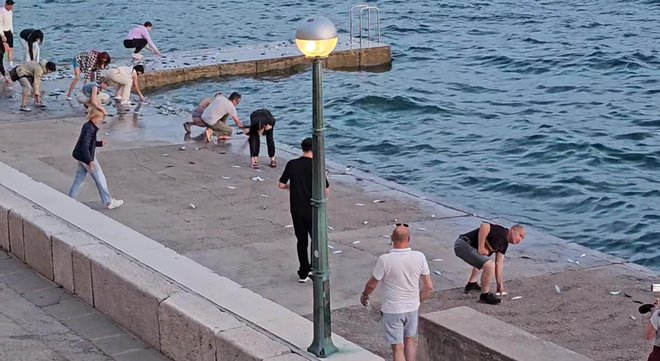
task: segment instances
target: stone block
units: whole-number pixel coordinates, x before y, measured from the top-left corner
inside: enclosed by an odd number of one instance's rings
[[[220,67],[216,63],[212,65],[200,66],[185,68],[185,81],[194,81],[202,79],[214,78],[218,78],[220,75]]]
[[[283,345],[247,326],[241,327],[219,332],[216,339],[217,355],[217,360],[248,361],[258,361],[272,357],[286,354],[292,351]]]
[[[92,285],[92,271],[91,264],[92,260],[99,262],[103,258],[112,257],[118,255],[115,251],[103,244],[94,244],[92,245],[82,246],[72,249],[72,256],[74,294],[91,306],[94,306],[93,290]]]
[[[23,232],[25,256],[25,262],[44,276],[50,280],[54,280],[53,273],[53,257],[51,236],[70,232],[74,229],[60,219],[52,215],[48,215],[30,216],[26,216],[23,221]]]
[[[362,68],[377,67],[386,65],[391,63],[392,60],[391,55],[391,48],[388,46],[380,46],[376,47],[364,48],[360,50],[360,67]]]
[[[12,209],[9,212],[8,218],[9,232],[9,251],[19,259],[25,262],[25,253],[23,227],[23,219],[26,217],[32,217],[46,214],[46,212],[39,208],[33,205],[34,206],[23,207]]]
[[[92,290],[94,307],[139,337],[147,344],[157,349],[160,349],[158,321],[158,306],[163,300],[181,290],[160,275],[122,256],[103,257],[91,260]]]
[[[7,188],[0,186],[0,249],[7,251],[10,251],[9,235],[9,213],[11,209],[28,207],[32,205],[30,202],[8,190]]]
[[[178,293],[163,301],[158,309],[160,338],[160,348],[161,352],[176,361],[216,361],[216,346],[215,333],[244,326],[241,322],[232,316],[218,309],[217,306],[199,296],[189,293]]]
[[[162,87],[170,85],[179,84],[185,82],[185,69],[166,69],[143,74],[144,79],[145,89],[153,89]]]
[[[53,259],[53,278],[55,282],[63,287],[70,292],[75,293],[74,281],[73,262],[73,250],[78,247],[85,245],[99,243],[99,240],[79,230],[74,230],[64,234],[51,235]]]
[[[244,62],[229,63],[220,65],[220,76],[245,75],[256,75],[257,71],[256,62],[254,61],[242,61]]]
[[[302,56],[291,56],[285,57],[261,60],[256,61],[256,73],[259,74],[274,71],[288,70],[298,66],[304,66],[308,65],[310,61]]]
[[[418,356],[420,361],[448,360],[465,361],[521,361],[525,360],[544,361],[589,361],[590,359],[575,352],[539,338],[525,331],[467,307],[463,306],[455,308],[421,315],[419,327],[419,349]]]
[[[343,50],[341,51],[333,52],[326,60],[326,65],[328,69],[356,69],[360,67],[360,54],[359,50]]]

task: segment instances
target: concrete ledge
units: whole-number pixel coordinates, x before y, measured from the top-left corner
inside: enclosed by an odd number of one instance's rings
[[[164,300],[181,289],[151,271],[144,268],[120,255],[91,260],[91,269],[94,307],[103,313],[109,316],[142,339],[147,344],[160,350],[158,319],[158,306]]]
[[[102,258],[112,257],[117,255],[117,253],[105,245],[100,243],[78,247],[72,250],[72,264],[73,272],[74,294],[82,299],[91,306],[94,307],[94,298],[92,280],[92,260],[100,263]]]
[[[217,306],[195,295],[186,293],[180,293],[173,296],[161,303],[158,311],[161,352],[176,361],[198,360],[203,361],[216,361],[216,333],[236,328],[245,326],[235,318],[217,308]]]
[[[292,352],[288,348],[266,336],[247,326],[239,327],[217,333],[216,341],[217,353],[218,359],[223,359],[239,361],[258,361],[272,357],[283,355]]]
[[[71,232],[72,228],[67,225],[56,217],[49,215],[41,215],[39,216],[26,216],[23,220],[23,235],[25,254],[25,262],[31,266],[48,279],[54,280],[53,263],[53,256],[51,236]]]
[[[44,211],[35,206],[29,206],[27,207],[17,208],[9,210],[8,221],[9,245],[9,251],[19,259],[25,262],[24,226],[23,221],[26,218],[47,215]]]
[[[55,283],[61,285],[67,290],[72,293],[76,292],[74,277],[73,254],[75,249],[82,246],[92,244],[99,244],[100,241],[79,230],[73,230],[65,234],[51,235],[53,259],[53,270]],[[89,292],[88,303],[92,304],[91,289],[91,274],[88,275],[88,288]]]
[[[419,361],[447,360],[460,361],[568,361],[587,361],[591,359],[575,352],[539,338],[525,331],[464,306],[447,310],[421,315],[419,327]]]
[[[6,251],[10,251],[9,217],[10,210],[17,208],[24,208],[31,207],[32,203],[16,195],[4,187],[0,187],[0,248]]]

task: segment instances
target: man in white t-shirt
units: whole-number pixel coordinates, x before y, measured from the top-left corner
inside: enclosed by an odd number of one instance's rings
[[[235,123],[240,128],[244,128],[244,126],[237,115],[236,106],[240,103],[241,95],[236,92],[232,92],[228,99],[221,95],[216,96],[203,112],[201,118],[207,128],[205,133],[207,142],[209,142],[213,134],[217,132],[219,140],[226,140],[230,139],[233,132],[232,127],[227,124],[228,117],[231,116]]]
[[[379,256],[373,274],[367,283],[359,301],[365,306],[368,304],[369,296],[381,282],[383,299],[381,308],[386,334],[386,339],[392,348],[394,361],[416,361],[416,342],[418,319],[418,310],[421,302],[430,297],[433,287],[429,269],[425,255],[418,251],[412,251],[410,247],[410,232],[407,224],[398,223],[392,234],[393,249],[389,253]],[[424,285],[420,293],[419,284],[420,278]]]
[[[653,341],[653,348],[651,353],[649,356],[648,361],[656,361],[660,360],[660,309],[652,309],[652,316],[649,321],[646,328],[645,337],[647,341]],[[657,308],[660,304],[660,300],[656,299],[656,301],[653,305]]]

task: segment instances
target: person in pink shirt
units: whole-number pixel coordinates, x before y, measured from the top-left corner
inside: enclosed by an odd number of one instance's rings
[[[160,52],[152,40],[149,33],[153,28],[153,24],[148,21],[141,25],[137,26],[130,30],[125,39],[123,45],[124,43],[125,48],[136,48],[132,56],[134,59],[138,60],[142,58],[142,54],[139,54],[142,49],[148,46],[152,52],[158,56],[161,56]]]

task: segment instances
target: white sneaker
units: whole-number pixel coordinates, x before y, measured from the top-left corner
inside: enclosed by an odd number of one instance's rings
[[[20,111],[26,112],[30,112],[32,109],[28,106],[20,106]]]
[[[120,104],[125,105],[130,105],[130,100],[122,100],[120,103]]]
[[[107,209],[114,209],[119,207],[124,203],[123,200],[112,199],[108,205],[107,204]]]
[[[143,58],[143,55],[142,55],[138,53],[133,53],[132,56],[133,59],[139,60]]]
[[[10,67],[13,67],[14,66],[14,62],[12,61],[10,61]]]

